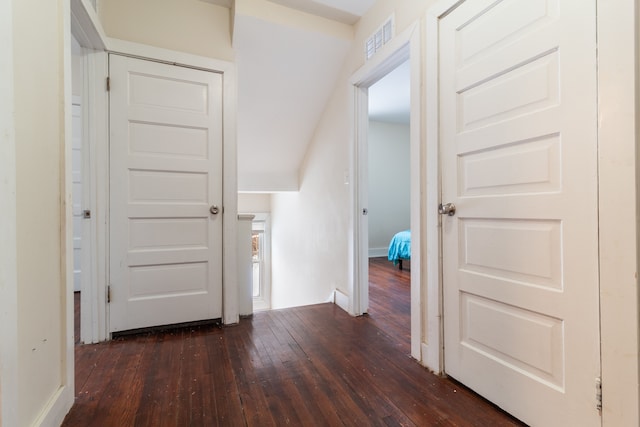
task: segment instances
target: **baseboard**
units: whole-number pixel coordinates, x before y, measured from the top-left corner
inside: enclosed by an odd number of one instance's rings
[[[349,305],[349,297],[341,291],[336,289],[335,292],[335,296],[334,303],[337,305],[342,309],[348,313],[349,311],[348,307]]]
[[[65,386],[61,386],[52,397],[40,415],[36,420],[33,425],[46,427],[49,426],[60,426],[74,403],[74,396],[73,387]]]
[[[378,257],[387,257],[388,255],[388,247],[384,247],[380,248],[369,248],[368,253],[369,258]]]
[[[430,371],[435,374],[439,375],[443,374],[440,364],[439,356],[437,360],[429,360],[434,357],[433,353],[427,344],[423,342],[421,345],[421,351],[422,351],[420,363]]]

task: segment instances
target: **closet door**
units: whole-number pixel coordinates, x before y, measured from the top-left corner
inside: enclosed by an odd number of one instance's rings
[[[222,78],[219,74],[110,54],[110,328],[112,332],[155,326],[220,318],[222,305]]]

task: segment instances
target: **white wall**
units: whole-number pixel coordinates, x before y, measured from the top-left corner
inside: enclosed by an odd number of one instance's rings
[[[334,289],[342,287],[346,284],[348,219],[349,188],[344,181],[344,174],[348,167],[347,145],[340,143],[341,137],[348,134],[349,124],[339,118],[342,111],[340,107],[349,103],[343,91],[336,91],[333,96],[307,153],[306,160],[301,168],[300,191],[293,193],[277,193],[272,196],[272,309],[325,302]]]
[[[271,194],[261,193],[238,193],[238,213],[267,213],[271,212]]]
[[[348,252],[350,184],[345,184],[345,175],[349,169],[353,125],[350,121],[351,89],[349,79],[364,63],[364,42],[391,14],[395,14],[396,32],[401,32],[423,17],[428,6],[435,2],[430,0],[379,0],[356,25],[355,39],[344,67],[337,81],[332,97],[323,114],[307,151],[304,165],[300,173],[300,192],[288,194],[274,194],[272,200],[273,222],[273,291],[274,305],[294,305],[298,303],[310,304],[323,302],[334,287],[348,296],[349,256]]]
[[[369,249],[369,256],[386,256],[389,243],[394,234],[410,228],[410,142],[409,125],[374,121],[370,121],[368,139],[369,192],[368,207]]]

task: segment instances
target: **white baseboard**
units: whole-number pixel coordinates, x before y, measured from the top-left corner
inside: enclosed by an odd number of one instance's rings
[[[435,374],[439,375],[443,374],[442,369],[439,358],[436,360],[430,360],[433,356],[431,350],[427,344],[423,342],[421,345],[421,351],[422,351],[420,363],[430,371]]]
[[[336,289],[335,292],[335,296],[334,303],[337,305],[342,309],[348,313],[349,311],[348,307],[349,305],[349,297],[341,291]]]
[[[35,426],[55,426],[60,425],[71,408],[74,402],[74,392],[73,387],[65,386],[61,386],[56,392],[49,402],[45,407],[43,411],[33,424]]]
[[[378,257],[387,257],[388,255],[388,247],[383,247],[379,248],[369,248],[368,254],[369,258]]]

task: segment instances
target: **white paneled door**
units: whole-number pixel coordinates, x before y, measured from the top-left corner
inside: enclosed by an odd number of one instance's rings
[[[155,326],[220,318],[222,305],[222,78],[219,74],[110,54],[110,328],[112,332]]]
[[[596,379],[600,376],[597,201],[596,8],[596,0],[468,0],[440,20],[439,35],[442,202],[455,204],[455,215],[442,215],[444,304],[445,372],[532,426],[593,426],[601,424],[596,397]]]

